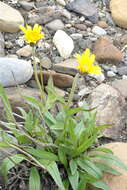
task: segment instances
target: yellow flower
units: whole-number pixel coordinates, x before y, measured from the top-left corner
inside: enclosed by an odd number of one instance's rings
[[[40,25],[36,24],[35,24],[33,28],[31,26],[27,25],[25,26],[27,27],[25,27],[21,25],[20,28],[23,32],[24,34],[25,41],[28,43],[35,43],[33,44],[37,43],[40,39],[44,37],[44,35],[45,34],[41,33],[42,27]]]
[[[76,54],[75,57],[77,58],[78,64],[78,68],[81,73],[94,74],[98,75],[102,74],[101,69],[99,66],[94,64],[95,59],[95,55],[93,54],[90,55],[90,49],[87,48],[85,52],[81,55],[80,54]]]

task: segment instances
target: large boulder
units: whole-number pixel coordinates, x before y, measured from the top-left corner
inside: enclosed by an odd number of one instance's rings
[[[7,32],[17,32],[19,30],[19,26],[24,24],[24,20],[22,16],[19,11],[2,2],[0,2],[0,31]]]
[[[116,176],[108,173],[104,174],[102,181],[103,181],[109,186],[110,190],[127,190],[127,171],[122,169],[116,168],[115,166],[115,169],[121,173],[123,174],[120,176]],[[115,143],[110,143],[103,146],[106,148],[107,148],[111,149],[115,156],[116,156],[127,165],[127,143],[117,142]],[[89,187],[88,190],[102,190],[99,188],[100,189],[93,187]]]
[[[125,0],[111,0],[110,3],[110,8],[113,19],[118,26],[125,28],[127,28],[127,9],[126,11],[127,7],[127,1]]]

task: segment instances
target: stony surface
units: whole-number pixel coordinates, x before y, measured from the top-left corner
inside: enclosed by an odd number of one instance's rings
[[[43,81],[45,85],[47,85],[49,77],[51,76],[53,79],[54,85],[57,87],[64,88],[68,88],[72,86],[73,81],[73,77],[69,75],[65,74],[57,73],[53,71],[38,71],[38,76],[40,80],[41,83],[41,76],[43,76]]]
[[[53,68],[55,71],[68,74],[73,75],[75,75],[78,71],[77,67],[78,63],[77,63],[76,59],[67,59],[67,60],[54,65]]]
[[[118,90],[126,99],[127,97],[127,87],[126,89],[127,84],[127,80],[114,80],[116,81],[112,82],[112,86]]]
[[[0,61],[0,83],[5,87],[14,86],[20,84],[22,84],[26,82],[31,78],[33,73],[33,69],[31,63],[24,60],[17,59],[13,58],[8,58],[4,57],[3,59],[1,56]]]
[[[127,95],[126,90],[127,82],[127,32],[125,29],[127,24],[126,13],[123,8],[126,4],[126,0],[95,0],[91,1],[87,0],[35,0],[3,0],[0,4],[5,5],[3,6],[9,8],[8,12],[6,8],[6,14],[1,13],[1,7],[0,5],[0,56],[15,58],[17,60],[15,64],[11,64],[11,68],[15,68],[17,75],[27,80],[23,80],[22,90],[26,96],[27,95],[35,96],[36,92],[38,97],[37,85],[34,79],[31,75],[26,63],[33,60],[31,53],[31,48],[22,38],[22,33],[19,29],[19,25],[25,23],[33,25],[37,23],[41,25],[45,36],[37,45],[37,49],[36,59],[40,66],[38,64],[39,74],[43,73],[45,86],[47,83],[48,79],[51,74],[55,84],[57,93],[61,96],[68,97],[69,88],[72,86],[73,78],[77,72],[77,63],[74,57],[74,53],[82,53],[86,48],[90,48],[91,52],[96,54],[96,59],[101,67],[103,74],[100,76],[90,76],[86,75],[79,78],[77,88],[73,100],[75,105],[82,105],[84,99],[89,102],[89,100],[93,107],[96,103],[99,105],[97,109],[97,123],[114,123],[113,127],[110,127],[105,130],[106,140],[113,139],[127,142],[127,123],[126,119],[127,113],[126,107]],[[15,107],[19,106],[24,107],[24,102],[20,95],[14,88],[7,88],[9,99],[12,105],[14,112],[19,113]],[[0,76],[0,79],[8,81],[9,85],[12,85],[12,76],[8,75],[9,71],[6,67]],[[59,47],[55,44],[53,39],[56,34],[59,36],[58,43]],[[0,102],[0,117],[3,118],[4,114],[1,116],[3,109],[3,104]],[[25,61],[23,66],[18,67],[18,62],[22,60]],[[1,63],[0,70],[4,67],[3,62]],[[121,183],[121,188],[126,189]],[[59,29],[63,32],[58,33]],[[117,189],[121,190],[119,185]],[[31,79],[26,83],[25,83],[28,79]],[[4,25],[4,30],[1,29]],[[108,36],[102,36],[106,34]],[[1,20],[1,15],[3,20]],[[8,187],[10,188],[10,183]],[[32,69],[31,64],[30,67]]]
[[[5,43],[4,38],[1,32],[0,33],[0,57],[1,57],[5,55],[4,46],[5,48]]]
[[[96,60],[101,62],[102,61],[110,61],[119,62],[121,61],[123,57],[121,52],[118,48],[114,46],[110,39],[106,36],[102,36],[104,37],[100,37],[95,43],[94,49],[94,53],[96,56]]]
[[[96,8],[94,4],[90,3],[90,1],[88,0],[77,0],[73,1],[66,6],[67,8],[68,9],[75,12],[83,15],[93,22],[95,23],[98,19],[97,9]]]
[[[32,96],[36,98],[39,98],[40,97],[40,93],[39,90],[35,89],[27,88],[23,88],[21,87],[17,89],[17,87],[13,87],[9,88],[6,88],[5,90],[7,94],[9,100],[12,107],[13,112],[17,114],[21,114],[17,107],[19,107],[19,106],[26,110],[27,112],[28,108],[28,105],[26,103],[25,98],[24,100],[23,96]],[[7,120],[5,119],[4,106],[1,100],[0,101],[0,120]],[[17,120],[19,120],[18,116],[17,118],[16,116]]]
[[[95,108],[93,107],[97,107],[96,112],[97,110],[97,117],[96,121],[98,125],[109,124],[113,127],[109,127],[104,130],[104,132],[105,136],[113,138],[119,138],[123,129],[124,124],[122,120],[123,119],[125,120],[123,112],[125,107],[125,100],[121,93],[111,86],[104,84],[102,84],[93,90],[89,97],[90,107]]]
[[[110,4],[110,8],[111,10],[112,16],[116,24],[120,26],[120,27],[127,28],[127,13],[126,9],[127,5],[127,1],[125,0],[111,0]]]
[[[24,24],[24,20],[22,16],[19,11],[16,10],[6,4],[2,2],[0,2],[0,31],[9,32],[17,32],[19,30],[19,26]]]
[[[104,175],[103,180],[108,186],[109,186],[110,190],[126,190],[127,188],[127,171],[119,168],[113,167],[118,170],[121,174],[122,172],[122,175],[118,176],[113,175],[108,173]],[[123,143],[117,142],[115,143],[113,143],[105,144],[103,147],[111,149],[115,156],[116,156],[121,160],[127,165],[127,143]],[[92,187],[89,187],[88,190],[100,190],[100,189]]]

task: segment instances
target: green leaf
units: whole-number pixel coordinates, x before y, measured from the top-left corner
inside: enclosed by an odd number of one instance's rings
[[[64,150],[60,145],[58,148],[58,153],[59,159],[61,162],[65,167],[66,169],[67,165],[67,160],[66,155]]]
[[[74,175],[69,175],[68,177],[71,184],[73,190],[77,190],[78,186],[79,178],[79,174],[77,170]]]
[[[75,134],[77,138],[78,139],[79,139],[83,131],[85,131],[84,123],[85,122],[81,121],[76,125],[75,130]]]
[[[92,182],[91,184],[96,187],[104,190],[111,190],[108,185],[107,185],[101,181],[95,181],[97,182]]]
[[[99,147],[97,148],[95,148],[94,151],[100,151],[101,152],[113,154],[112,150],[108,149],[110,148]]]
[[[15,122],[15,119],[13,115],[12,109],[10,103],[6,94],[6,92],[2,85],[0,83],[0,96],[3,102],[5,111],[6,113],[6,117],[8,118],[6,118],[8,122]],[[12,126],[13,128],[15,127],[13,126]]]
[[[80,167],[84,170],[90,175],[95,177],[96,179],[100,179],[103,175],[103,173],[101,171],[95,164],[88,160],[78,160],[77,162]]]
[[[85,141],[84,142],[84,143],[80,145],[77,149],[74,154],[74,156],[78,155],[80,153],[85,152],[90,146],[91,148],[91,146],[95,141],[97,138],[96,134],[95,136],[91,136],[90,138]]]
[[[125,170],[127,170],[127,165],[117,157],[111,154],[105,153],[107,154],[98,154],[90,155],[90,157],[96,157],[96,160],[98,158],[107,162],[107,163],[111,163],[109,164],[116,166]]]
[[[49,163],[48,161],[44,160],[45,161],[41,160],[39,162],[43,164],[46,168],[50,175],[51,175],[55,182],[61,190],[65,190],[64,185],[63,185],[59,170],[58,169],[56,162],[54,162],[54,161]]]
[[[1,141],[0,144],[0,148],[10,148],[11,147],[8,143],[4,142]]]
[[[7,175],[9,170],[15,166],[17,164],[24,160],[25,160],[25,156],[21,154],[15,154],[17,155],[10,156],[10,160],[9,158],[5,158],[2,164],[1,169],[0,169],[3,176],[4,176],[5,180],[7,180]]]
[[[78,186],[78,190],[85,190],[86,188],[87,182],[86,177],[87,176],[82,173],[80,173],[80,180]]]
[[[38,171],[36,167],[32,167],[30,170],[29,184],[29,190],[40,190],[41,189],[40,178]]]
[[[40,158],[45,160],[46,159],[52,161],[58,161],[58,158],[54,153],[45,151],[39,149],[29,148],[25,148],[24,150],[29,153],[36,157],[36,158]]]
[[[69,166],[70,164],[71,174],[74,175],[77,170],[77,165],[76,161],[72,159],[71,161],[70,159]]]
[[[107,173],[111,173],[111,174],[119,176],[122,175],[122,174],[115,169],[106,164],[100,162],[96,162],[97,167],[99,167],[103,172]]]

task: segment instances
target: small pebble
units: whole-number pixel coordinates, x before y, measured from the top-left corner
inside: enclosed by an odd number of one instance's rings
[[[100,36],[102,35],[106,35],[107,34],[105,30],[102,28],[98,26],[94,26],[92,30],[93,33]]]
[[[117,75],[112,71],[108,71],[107,73],[107,77],[113,77]]]

